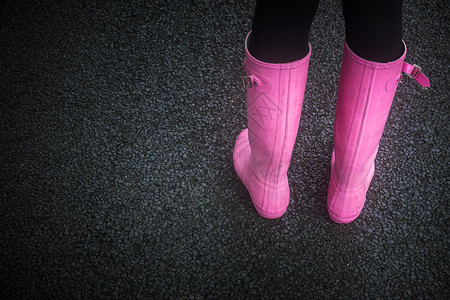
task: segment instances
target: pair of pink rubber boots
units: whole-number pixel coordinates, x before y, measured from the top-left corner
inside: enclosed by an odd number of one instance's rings
[[[287,173],[298,130],[311,51],[303,59],[289,63],[273,64],[259,61],[250,54],[247,47],[248,34],[245,43],[245,62],[247,94],[247,109],[248,129],[243,130],[237,138],[233,154],[234,167],[239,177],[248,190],[257,212],[264,218],[277,218],[283,215],[289,203],[290,195]],[[331,172],[327,200],[327,207],[330,218],[336,223],[349,223],[356,219],[360,214],[366,199],[366,194],[374,173],[374,162],[382,134],[402,71],[414,78],[424,87],[430,87],[429,80],[422,74],[419,67],[405,63],[406,47],[402,56],[393,62],[383,63],[368,61],[355,55],[345,43],[341,69],[334,127],[334,149],[331,159]]]

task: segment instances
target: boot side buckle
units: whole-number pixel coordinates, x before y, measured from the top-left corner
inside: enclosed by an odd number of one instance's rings
[[[243,87],[244,89],[248,88],[252,88],[253,86],[258,84],[257,80],[252,76],[251,75],[249,76],[241,76],[242,84],[243,82]]]
[[[422,68],[417,65],[411,65],[405,62],[404,62],[402,67],[402,71],[409,77],[417,81],[421,86],[425,88],[429,88],[430,86],[430,82],[428,78],[421,72]]]
[[[405,74],[411,78],[416,80],[419,75],[421,74],[422,68],[419,66],[415,64],[414,63],[411,73],[407,73]]]

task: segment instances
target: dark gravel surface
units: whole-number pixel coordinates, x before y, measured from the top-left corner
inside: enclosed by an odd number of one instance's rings
[[[2,299],[57,298],[101,299],[105,298],[136,299],[267,299],[271,298],[332,299],[443,299],[449,298],[449,151],[448,147],[449,81],[449,10],[445,1],[404,1],[404,37],[409,49],[407,61],[421,65],[433,84],[427,92],[406,76],[397,93],[380,147],[375,174],[362,215],[350,225],[338,225],[329,220],[326,208],[335,102],[344,33],[341,2],[322,0],[311,31],[312,57],[300,129],[289,173],[292,191],[290,206],[283,218],[269,221],[258,216],[246,190],[233,170],[232,151],[237,134],[246,126],[245,94],[238,77],[243,74],[243,40],[251,25],[254,1],[131,1],[3,1],[0,5],[1,166],[0,295]]]

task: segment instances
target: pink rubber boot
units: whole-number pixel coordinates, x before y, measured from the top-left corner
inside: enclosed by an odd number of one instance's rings
[[[290,63],[274,64],[259,61],[250,54],[247,47],[248,34],[245,43],[245,62],[247,93],[247,109],[248,129],[243,130],[237,138],[233,154],[234,167],[239,177],[249,192],[256,209],[261,216],[267,218],[277,218],[282,216],[286,210],[289,203],[290,193],[288,182],[287,173],[299,125],[310,55],[310,50],[305,58]]]
[[[378,63],[365,60],[353,53],[345,43],[340,78],[334,128],[334,149],[331,160],[331,173],[328,191],[327,205],[330,218],[336,223],[349,223],[358,217],[364,205],[368,188],[374,174],[374,162],[382,134],[402,71],[413,77],[424,87],[430,87],[428,79],[421,73],[419,67],[403,63],[406,55],[406,44],[404,53],[398,60],[387,63]]]

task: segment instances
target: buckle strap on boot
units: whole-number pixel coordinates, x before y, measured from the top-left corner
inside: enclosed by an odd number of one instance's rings
[[[244,90],[245,89],[248,88],[252,88],[254,84],[255,85],[258,85],[258,79],[251,75],[249,76],[241,76],[242,81]]]
[[[260,91],[263,92],[267,92],[271,90],[272,89],[272,85],[269,79],[261,75],[254,72],[252,72],[253,74],[241,77],[244,89],[255,88]]]
[[[425,88],[429,88],[430,86],[430,82],[428,78],[421,72],[422,68],[416,65],[412,65],[405,62],[404,61],[402,68],[402,72],[406,73],[407,75],[408,76],[416,80],[421,86]]]

